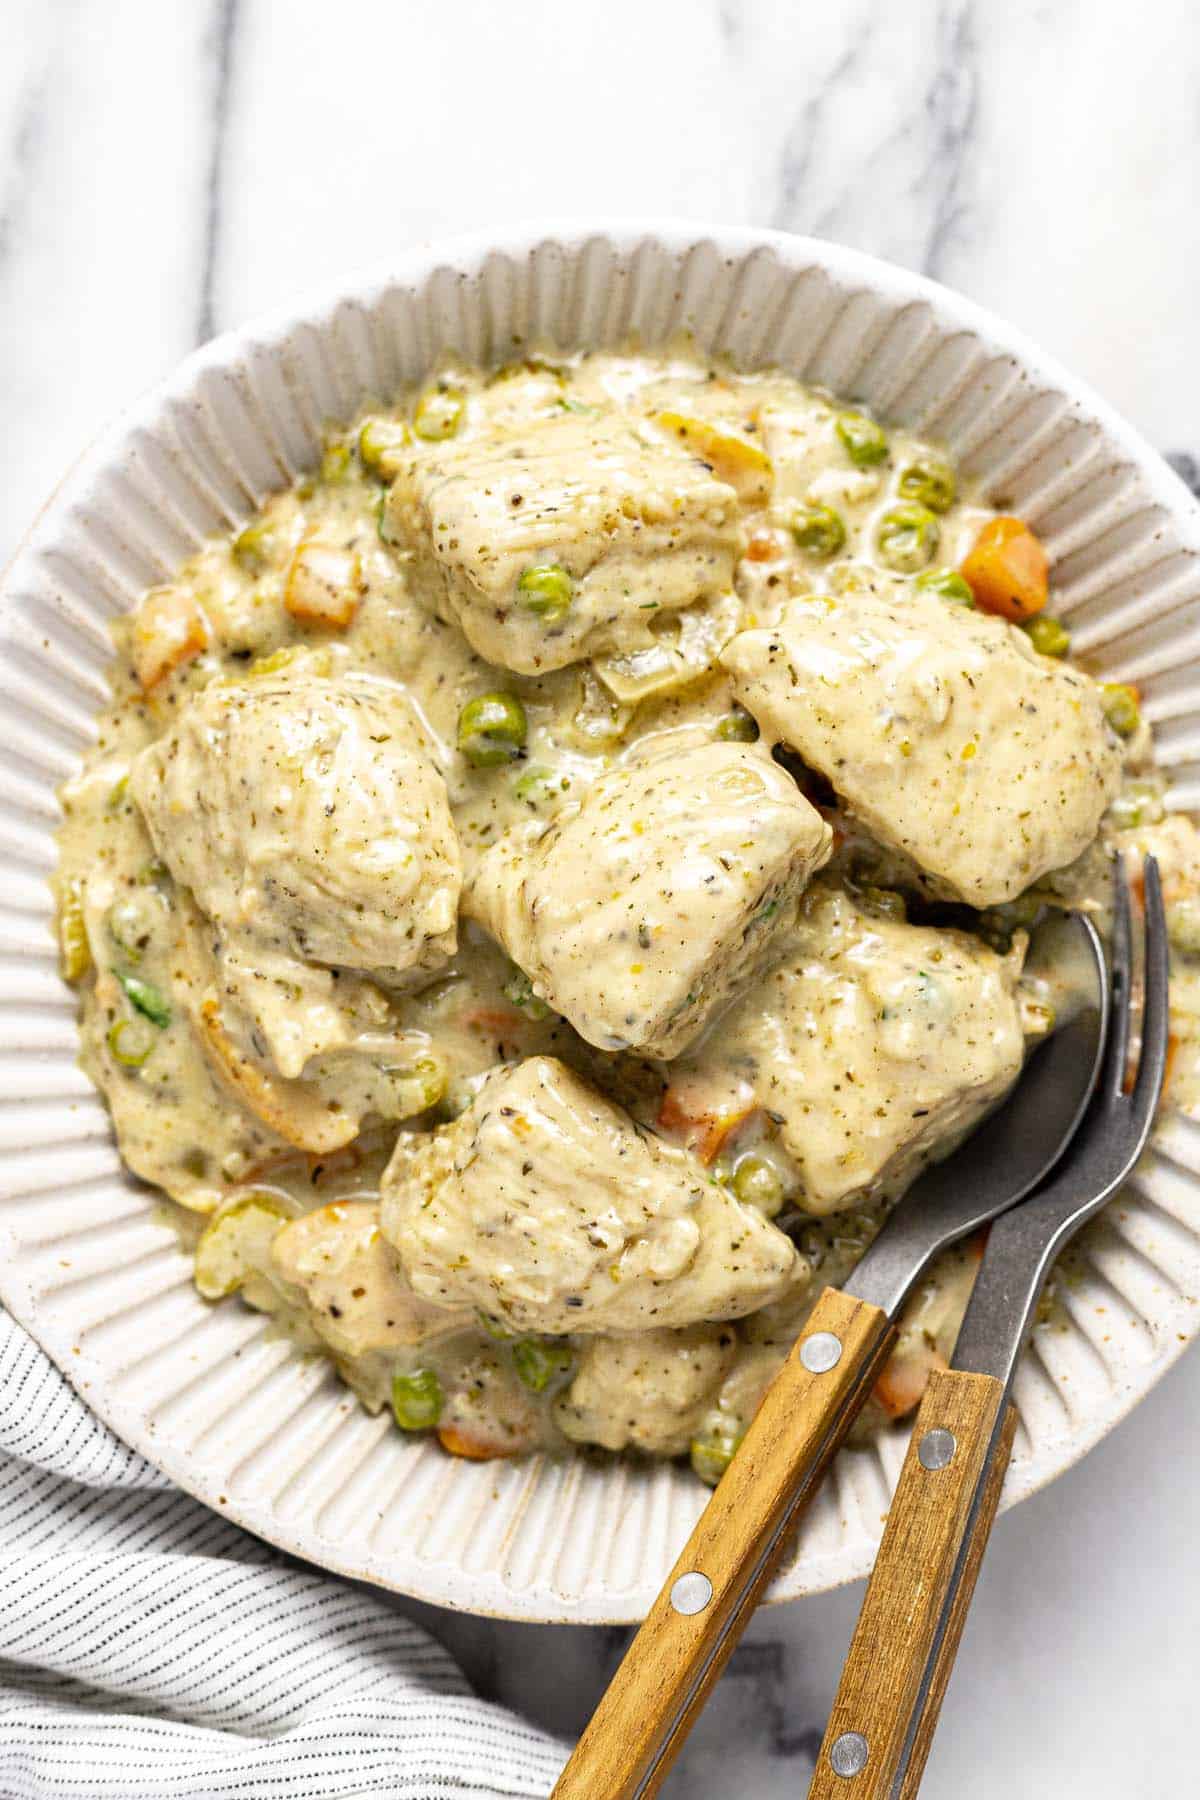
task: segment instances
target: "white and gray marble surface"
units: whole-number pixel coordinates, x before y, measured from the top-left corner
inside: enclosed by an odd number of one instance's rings
[[[351,267],[378,263],[418,238],[542,214],[669,214],[815,231],[925,270],[1007,315],[1097,387],[1195,481],[1200,439],[1194,297],[1200,272],[1200,12],[1184,0],[1006,0],[825,0],[507,0],[7,0],[0,6],[0,560],[69,461],[110,414],[208,335]],[[997,1526],[925,1785],[929,1800],[1108,1800],[1200,1790],[1193,1728],[1200,1659],[1200,1546],[1194,1526],[1200,1467],[1200,1358],[1189,1357],[1088,1461]],[[860,1597],[857,1588],[780,1608],[757,1619],[667,1789],[675,1795],[793,1796],[803,1789]],[[499,1625],[413,1606],[485,1690],[563,1731],[580,1726],[622,1649],[624,1632]]]

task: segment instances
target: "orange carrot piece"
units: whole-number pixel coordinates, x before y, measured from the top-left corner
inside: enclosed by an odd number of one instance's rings
[[[437,1435],[442,1447],[451,1454],[468,1460],[481,1461],[501,1459],[514,1454],[513,1448],[499,1446],[495,1441],[474,1437],[460,1427],[449,1425],[438,1428]]]
[[[914,1411],[923,1397],[933,1370],[944,1370],[949,1366],[941,1353],[931,1346],[922,1346],[906,1351],[895,1351],[888,1360],[875,1384],[873,1395],[890,1419],[897,1420]]]
[[[968,583],[980,609],[1019,624],[1033,617],[1046,606],[1048,595],[1048,560],[1039,539],[1022,520],[1012,516],[1000,516],[985,524],[959,570]]]
[[[464,1015],[464,1024],[471,1029],[504,1035],[510,1035],[520,1030],[525,1021],[523,1015],[516,1011],[500,1008],[491,1008],[486,1006],[474,1009]]]
[[[209,635],[203,614],[191,596],[179,588],[163,587],[148,592],[133,620],[131,651],[134,668],[143,691],[149,693],[168,675],[203,652],[208,647]]]
[[[674,1091],[668,1088],[663,1095],[656,1121],[660,1129],[680,1134],[706,1165],[711,1163],[729,1137],[758,1109],[752,1105],[732,1113],[690,1112]]]

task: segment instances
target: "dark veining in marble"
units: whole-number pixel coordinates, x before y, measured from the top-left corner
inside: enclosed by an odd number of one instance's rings
[[[926,96],[925,107],[931,126],[932,147],[929,165],[931,201],[927,241],[921,271],[937,278],[943,273],[946,252],[958,230],[964,210],[962,195],[966,157],[972,145],[978,104],[978,49],[972,5],[968,2],[940,5],[936,29],[939,48],[937,70]]]
[[[203,343],[213,336],[216,329],[215,308],[215,288],[220,252],[227,138],[234,55],[240,0],[217,0],[210,40],[214,73],[211,110],[211,124],[205,198],[204,236],[199,297],[195,327],[196,343]]]
[[[1165,453],[1165,459],[1169,465],[1194,495],[1200,498],[1200,462],[1195,455],[1187,452],[1171,451]]]
[[[929,34],[931,69],[921,91],[915,93],[880,137],[867,137],[860,153],[847,163],[831,162],[837,133],[848,112],[877,81],[890,51],[876,10],[868,7],[847,27],[847,46],[806,100],[784,142],[779,173],[779,198],[772,220],[774,225],[847,241],[906,262],[936,276],[943,274],[947,251],[959,235],[966,207],[963,196],[978,107],[979,57],[972,0],[940,0]],[[905,202],[899,213],[880,219],[880,200],[900,184]],[[832,186],[837,198],[817,209],[809,199],[810,188],[827,194]]]
[[[794,1686],[788,1678],[786,1645],[778,1639],[760,1642],[742,1642],[728,1664],[726,1679],[735,1683],[744,1681],[750,1684],[756,1711],[762,1723],[762,1735],[755,1729],[754,1740],[767,1748],[773,1757],[804,1759],[809,1767],[814,1766],[824,1730],[818,1724],[804,1725],[796,1720]]]
[[[4,267],[12,252],[19,225],[31,200],[33,183],[31,177],[45,131],[47,77],[44,72],[28,82],[23,89],[16,113],[16,127],[8,163],[9,181],[0,212],[0,272]]]
[[[741,0],[723,0],[718,9],[718,26],[723,43],[730,50],[740,49],[743,35],[743,17],[741,9]]]
[[[818,141],[824,127],[830,100],[855,77],[871,34],[870,12],[858,21],[850,34],[850,45],[832,66],[817,92],[805,103],[784,144],[780,173],[780,199],[770,223],[784,229],[820,231],[820,225],[809,225],[804,218],[804,201]]]

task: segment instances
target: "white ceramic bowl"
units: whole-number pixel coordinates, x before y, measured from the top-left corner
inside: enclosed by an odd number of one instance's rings
[[[205,1305],[157,1196],[123,1173],[100,1101],[76,1066],[75,1002],[56,975],[49,891],[58,784],[76,768],[106,694],[107,624],[214,531],[224,531],[315,457],[320,424],[418,377],[445,346],[479,359],[508,357],[536,339],[571,348],[638,338],[649,346],[684,329],[749,366],[772,362],[936,437],[1044,537],[1077,649],[1094,668],[1139,682],[1178,807],[1200,803],[1200,516],[1181,483],[1132,430],[1017,333],[941,287],[837,246],[775,234],[671,223],[528,228],[413,250],[382,274],[349,282],[208,345],[118,423],[82,460],[44,512],[4,578],[0,638],[0,1296],[106,1422],[183,1487],[264,1537],[315,1563],[456,1608],[527,1619],[622,1622],[641,1616],[703,1503],[705,1492],[680,1468],[540,1461],[475,1466],[409,1442],[356,1407],[324,1362],[303,1359],[240,1304]],[[1089,1248],[1058,1325],[1039,1331],[1018,1374],[1019,1437],[1004,1500],[1010,1505],[1072,1464],[1146,1392],[1196,1329],[1200,1288],[1200,1126],[1174,1117]],[[780,1600],[851,1579],[869,1567],[904,1449],[901,1430],[840,1457],[772,1594]]]

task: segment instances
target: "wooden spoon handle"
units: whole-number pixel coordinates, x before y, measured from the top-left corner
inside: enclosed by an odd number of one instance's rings
[[[933,1373],[922,1403],[809,1790],[809,1800],[915,1800],[1009,1463],[1016,1418],[1001,1382],[990,1376],[951,1370]]]
[[[823,1292],[798,1341],[765,1396],[747,1432],[554,1789],[552,1800],[628,1800],[656,1793],[771,1578],[803,1510],[873,1384],[895,1334],[885,1312],[871,1304],[829,1288]]]

